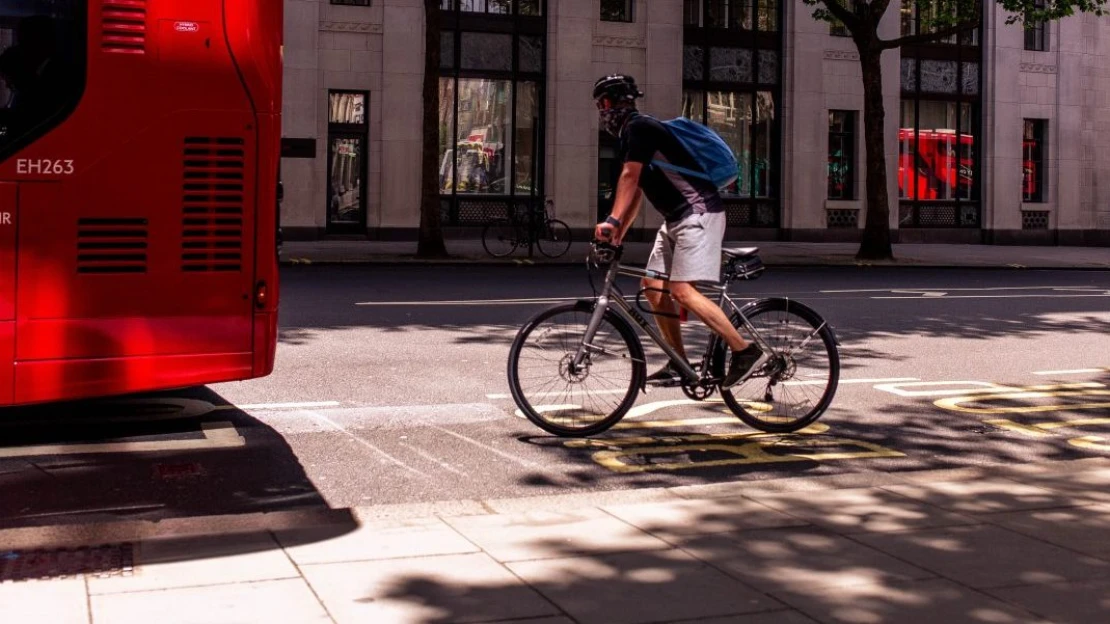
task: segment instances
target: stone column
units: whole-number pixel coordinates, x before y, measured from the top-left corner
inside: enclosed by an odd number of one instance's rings
[[[383,23],[382,84],[380,98],[383,114],[381,129],[381,194],[380,227],[416,229],[419,223],[421,176],[423,99],[422,95],[424,60],[424,6],[422,0],[381,0],[384,6]]]
[[[284,63],[282,137],[316,139],[317,159],[283,159],[281,165],[284,194],[281,222],[287,238],[314,238],[316,230],[324,226],[323,193],[320,185],[325,181],[318,173],[318,164],[326,159],[326,134],[320,135],[317,123],[320,104],[318,77],[319,20],[320,4],[318,0],[284,0]]]

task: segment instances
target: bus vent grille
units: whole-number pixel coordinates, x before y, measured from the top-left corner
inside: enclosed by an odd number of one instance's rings
[[[79,218],[78,223],[77,250],[77,272],[84,274],[112,274],[143,273],[147,272],[148,222],[143,218]]]
[[[147,0],[104,0],[102,12],[102,48],[105,52],[129,54],[146,54],[146,8]]]
[[[217,138],[189,137],[184,140],[184,158],[182,267],[185,272],[236,272],[242,269],[243,225],[244,206],[245,142],[242,138]]]

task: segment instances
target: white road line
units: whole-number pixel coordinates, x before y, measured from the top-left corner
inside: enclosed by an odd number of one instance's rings
[[[918,381],[918,378],[876,378],[872,379],[859,379],[839,380],[837,385],[854,384],[892,383],[899,382],[907,382]],[[818,380],[810,381],[806,381],[791,381],[783,382],[783,385],[791,386],[796,385],[826,385],[828,380]]]
[[[860,384],[883,383],[918,381],[918,378],[907,378],[884,378],[840,380],[837,384]],[[591,392],[573,391],[569,393],[559,392],[545,392],[532,395],[537,397],[544,396],[574,396],[586,394],[596,395],[597,394],[624,394],[627,390],[622,389],[618,390],[603,390]],[[796,381],[784,382],[784,385],[825,385],[828,381],[820,380],[812,381]],[[512,399],[511,394],[486,394],[486,398],[492,400]]]
[[[204,423],[203,428],[204,438],[200,439],[133,442],[123,442],[91,444],[56,444],[20,447],[0,448],[0,458],[7,458],[58,455],[158,452],[193,450],[204,450],[241,447],[245,446],[245,439],[239,435],[231,423],[220,422],[216,423]]]
[[[1110,293],[1104,293],[1100,294],[1076,294],[1072,295],[1052,294],[1029,294],[1007,295],[965,295],[943,296],[874,296],[869,298],[875,300],[898,299],[928,299],[935,300],[958,299],[992,299],[1015,298],[1073,298],[1110,297]]]
[[[1087,368],[1085,369],[1057,370],[1049,371],[1040,371],[1032,373],[1035,375],[1058,375],[1081,374],[1098,373],[1110,371],[1108,368]]]
[[[259,411],[268,410],[291,409],[308,409],[328,407],[336,407],[342,404],[337,401],[320,401],[318,402],[298,402],[276,403],[269,403],[217,406],[215,410],[254,410]]]
[[[413,452],[427,460],[437,465],[447,471],[463,477],[468,477],[468,474],[454,468],[450,465],[444,462],[430,454],[415,446],[404,442],[399,443],[409,449]]]
[[[571,396],[588,395],[611,394],[623,394],[627,392],[627,389],[621,389],[617,390],[599,390],[590,392],[584,391],[572,391],[568,392],[562,391],[556,391],[536,393],[529,395],[534,397],[559,396]],[[509,399],[513,397],[509,394],[487,394],[486,398],[491,400],[500,399]]]
[[[506,459],[529,468],[542,469],[540,465],[503,452],[495,448],[461,434],[457,433],[436,425],[430,425],[434,428],[440,431]]]
[[[356,302],[355,306],[445,306],[468,305],[527,305],[549,303],[557,303],[575,300],[577,297],[551,298],[490,299],[484,300],[458,300],[404,301],[368,302]]]
[[[949,288],[936,287],[920,288],[895,288],[871,289],[825,290],[817,291],[821,293],[864,293],[887,292],[983,292],[1019,290],[1089,290],[1102,291],[1107,290],[1099,287],[1067,286],[1026,286],[1024,287],[1015,287]]]
[[[301,414],[310,416],[324,423],[345,434],[362,446],[377,453],[393,463],[404,469],[417,474],[425,478],[430,478],[430,476],[424,472],[405,463],[371,443],[361,437],[356,435],[326,416],[307,410],[300,410]]]

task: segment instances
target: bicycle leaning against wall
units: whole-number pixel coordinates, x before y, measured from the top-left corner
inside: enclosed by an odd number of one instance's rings
[[[665,274],[620,264],[622,248],[594,240],[588,266],[607,265],[604,283],[594,297],[551,307],[528,320],[512,342],[508,360],[508,378],[512,397],[521,411],[532,423],[552,434],[569,437],[591,436],[608,430],[630,410],[646,383],[645,351],[636,326],[660,347],[683,376],[682,389],[689,398],[703,401],[719,390],[728,408],[750,427],[769,433],[795,432],[816,421],[830,405],[838,386],[840,363],[837,338],[828,323],[812,308],[787,298],[764,298],[739,306],[727,292],[731,281],[756,279],[765,271],[756,247],[722,250],[722,281],[697,283],[697,288],[716,300],[740,332],[773,356],[745,381],[730,388],[720,387],[727,368],[728,347],[717,335],[711,335],[699,362],[688,363],[662,338],[656,327],[640,313],[656,314],[639,302],[646,289],[641,288],[632,304],[616,284],[619,275],[668,281]]]
[[[498,258],[510,255],[520,246],[527,248],[533,242],[544,256],[555,258],[562,256],[569,250],[571,243],[571,232],[569,226],[564,222],[553,217],[554,203],[549,197],[545,202],[542,212],[537,209],[529,216],[525,216],[523,222],[516,219],[498,219],[487,224],[483,230],[482,239],[483,246],[490,255]]]

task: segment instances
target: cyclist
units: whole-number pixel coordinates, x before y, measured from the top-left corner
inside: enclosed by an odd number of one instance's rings
[[[729,345],[733,354],[721,386],[730,387],[744,380],[770,358],[757,345],[744,339],[719,307],[695,289],[694,281],[719,282],[721,255],[726,222],[723,202],[715,185],[711,182],[651,165],[654,159],[693,171],[702,169],[678,140],[659,121],[639,113],[636,100],[644,95],[631,76],[618,74],[602,77],[594,84],[593,97],[598,108],[601,128],[620,140],[620,157],[623,163],[611,214],[595,227],[595,238],[619,245],[638,214],[644,195],[664,217],[665,222],[658,231],[646,269],[669,274],[669,282],[647,278],[641,281],[654,312],[677,316],[676,303],[696,316]],[[657,323],[665,340],[686,360],[679,320],[673,316],[656,316]],[[679,371],[669,361],[666,366],[648,377],[648,382],[659,385],[672,385],[682,380]]]

